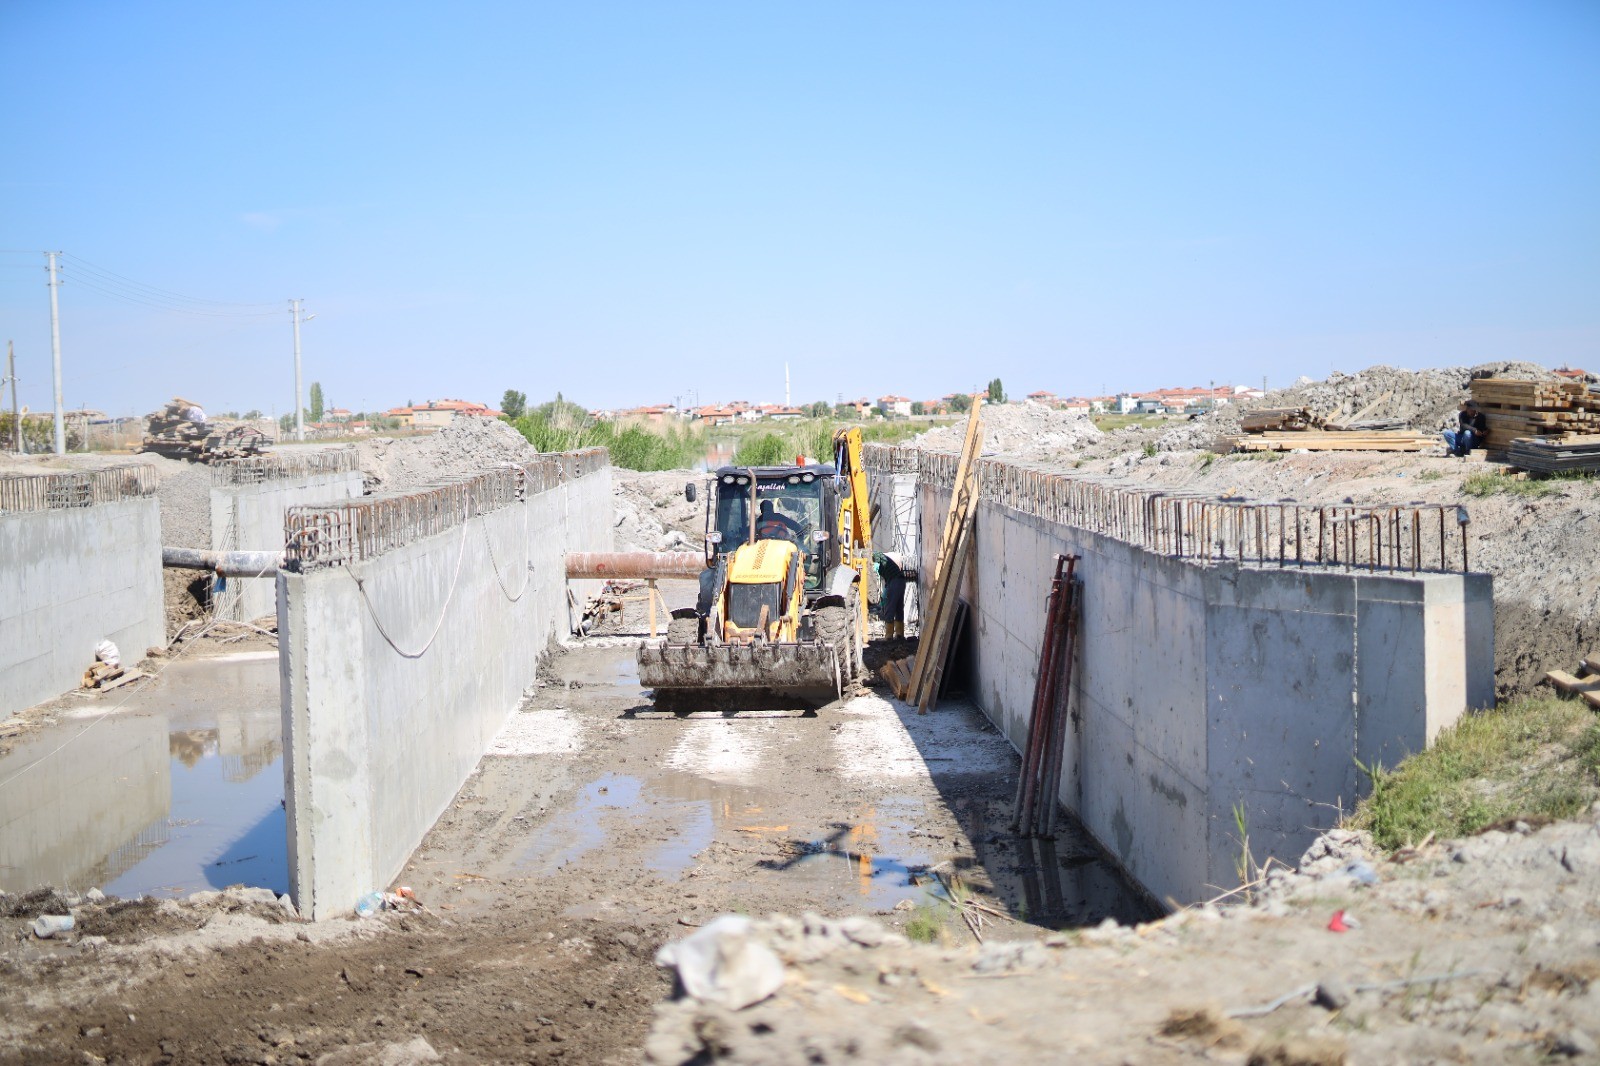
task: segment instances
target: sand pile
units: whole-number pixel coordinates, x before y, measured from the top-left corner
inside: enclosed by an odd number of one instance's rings
[[[981,413],[984,430],[984,452],[1031,460],[1070,457],[1100,441],[1104,435],[1085,413],[1061,411],[1029,401],[1021,403],[985,405]],[[912,439],[911,445],[931,451],[959,452],[965,435],[965,420],[955,424],[935,429]]]
[[[1328,420],[1347,418],[1377,404],[1364,418],[1404,420],[1407,429],[1432,432],[1452,420],[1458,404],[1468,396],[1468,382],[1475,376],[1498,376],[1528,379],[1554,379],[1551,371],[1534,363],[1502,361],[1467,367],[1432,368],[1416,371],[1379,365],[1350,375],[1337,371],[1324,381],[1305,381],[1268,393],[1264,399],[1231,404],[1172,428],[1160,437],[1156,447],[1165,451],[1207,448],[1218,437],[1239,434],[1241,414],[1255,407],[1303,407]]]
[[[363,441],[356,445],[361,469],[373,491],[390,492],[411,490],[478,473],[506,462],[526,461],[538,456],[538,451],[510,425],[497,419],[465,417],[428,436],[393,439],[381,438]]]

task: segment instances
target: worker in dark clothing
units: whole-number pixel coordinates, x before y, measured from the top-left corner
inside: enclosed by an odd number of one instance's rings
[[[903,568],[891,553],[875,553],[873,559],[882,584],[882,590],[879,614],[885,625],[885,638],[890,639],[904,638],[904,602],[907,579]]]
[[[1448,454],[1463,457],[1488,437],[1488,425],[1486,417],[1475,401],[1469,399],[1463,402],[1458,413],[1457,428],[1453,430],[1447,429],[1442,432]]]

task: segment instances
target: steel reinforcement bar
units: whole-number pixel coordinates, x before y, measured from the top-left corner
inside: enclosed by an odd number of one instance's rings
[[[155,468],[149,464],[124,464],[91,471],[0,476],[0,514],[86,507],[155,494],[158,479]]]
[[[603,447],[575,452],[548,455],[520,464],[509,463],[466,478],[408,494],[368,498],[329,505],[289,507],[285,516],[285,569],[300,570],[337,565],[372,557],[457,526],[477,515],[485,514],[610,465],[608,453]]]
[[[1048,470],[997,459],[979,459],[975,467],[982,499],[1028,514],[1111,537],[1155,553],[1208,565],[1222,563],[1283,567],[1332,566],[1388,572],[1466,572],[1468,568],[1468,512],[1461,506],[1417,503],[1373,507],[1305,504],[1289,500],[1272,502],[1213,497],[1189,491]],[[914,452],[919,482],[950,488],[955,482],[957,455],[877,445],[864,458],[871,473],[903,470],[906,456],[884,457],[883,451]]]
[[[221,461],[211,466],[213,487],[247,486],[273,480],[287,480],[324,474],[343,473],[358,469],[358,457],[355,448],[340,448],[269,454]]]

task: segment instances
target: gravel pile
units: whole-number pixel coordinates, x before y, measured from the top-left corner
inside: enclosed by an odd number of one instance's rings
[[[427,436],[403,438],[382,438],[363,441],[356,445],[361,469],[372,491],[402,492],[436,484],[451,479],[473,475],[506,462],[526,461],[537,456],[539,452],[510,425],[497,419],[459,418],[436,433]]]
[[[1056,410],[1030,401],[1021,403],[985,405],[981,413],[984,430],[984,452],[1001,454],[1013,458],[1028,460],[1068,458],[1099,442],[1104,435],[1085,413]],[[959,452],[965,435],[965,421],[950,426],[940,427],[912,439],[911,445],[930,451]]]
[[[1161,451],[1206,449],[1219,437],[1239,434],[1241,414],[1254,408],[1303,407],[1330,421],[1353,415],[1387,396],[1366,418],[1403,420],[1410,429],[1432,432],[1451,420],[1460,401],[1468,397],[1468,383],[1475,376],[1499,376],[1528,379],[1554,379],[1552,372],[1531,362],[1503,361],[1468,367],[1434,368],[1414,371],[1380,365],[1352,374],[1336,372],[1324,381],[1303,380],[1290,387],[1269,392],[1263,399],[1232,404],[1169,429],[1156,443]]]

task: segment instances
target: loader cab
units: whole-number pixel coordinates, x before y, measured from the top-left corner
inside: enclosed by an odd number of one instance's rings
[[[806,593],[820,589],[830,562],[837,550],[838,491],[832,463],[776,467],[721,467],[713,473],[707,518],[709,527],[707,539],[707,563],[710,568],[745,544],[776,539],[791,542],[799,552]]]

